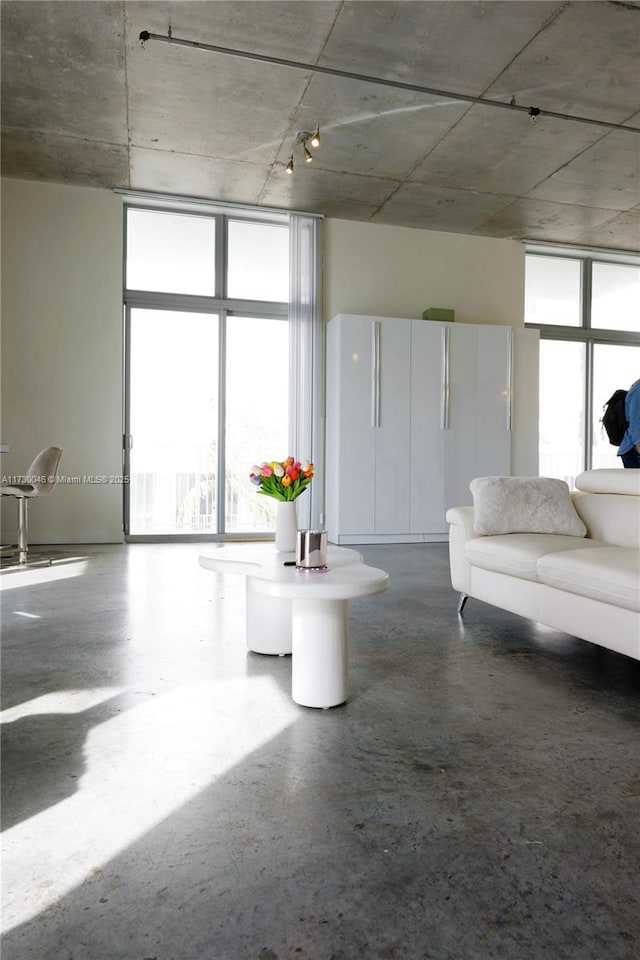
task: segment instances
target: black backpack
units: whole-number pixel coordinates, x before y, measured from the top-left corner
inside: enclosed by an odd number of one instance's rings
[[[604,412],[601,421],[603,427],[607,434],[610,443],[616,446],[620,446],[628,426],[628,421],[625,414],[625,402],[628,391],[623,389],[617,389],[605,404],[603,408]]]

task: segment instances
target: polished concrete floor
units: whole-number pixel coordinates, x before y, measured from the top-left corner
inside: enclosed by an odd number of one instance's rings
[[[446,544],[362,547],[366,561],[391,573],[388,593],[350,605],[350,700],[344,706],[321,712],[296,706],[290,698],[290,659],[249,654],[244,647],[243,580],[209,573],[197,566],[198,545],[135,545],[69,549],[69,563],[2,575],[3,665],[4,960],[471,960],[629,960],[640,956],[640,701],[640,664],[471,600],[460,619],[448,577]]]

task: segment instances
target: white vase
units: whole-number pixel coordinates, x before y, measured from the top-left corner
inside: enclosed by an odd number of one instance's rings
[[[291,501],[278,501],[277,506],[275,544],[277,552],[292,553],[296,551],[297,526],[297,511],[295,499]]]

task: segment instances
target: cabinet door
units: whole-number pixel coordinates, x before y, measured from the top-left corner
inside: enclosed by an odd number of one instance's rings
[[[444,516],[444,490],[445,486],[444,459],[444,435],[443,422],[445,398],[444,393],[444,354],[445,328],[439,324],[417,320],[412,322],[411,361],[411,443],[410,466],[411,477],[410,500],[410,530],[412,534],[446,533],[447,525]]]
[[[482,325],[478,332],[477,359],[476,420],[478,443],[474,465],[475,476],[503,476],[511,474],[511,460],[512,378],[512,328],[500,325]]]
[[[374,422],[374,328],[371,318],[356,316],[339,316],[330,321],[327,339],[327,508],[328,530],[331,539],[337,543],[340,536],[367,535],[374,533],[375,517],[375,480],[376,456]]]
[[[372,318],[372,331],[374,354],[374,422],[376,468],[375,473],[375,533],[384,535],[409,533],[409,498],[411,469],[410,454],[410,381],[411,321],[391,318]],[[379,363],[375,363],[377,351]]]
[[[447,426],[445,440],[445,507],[472,503],[469,485],[474,476],[510,475],[510,396],[511,328],[495,325],[453,324],[449,336]]]

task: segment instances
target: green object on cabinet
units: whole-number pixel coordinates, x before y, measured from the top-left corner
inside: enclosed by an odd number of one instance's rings
[[[440,308],[432,307],[425,310],[422,315],[422,320],[428,320],[444,322],[455,322],[455,310],[446,308]]]

